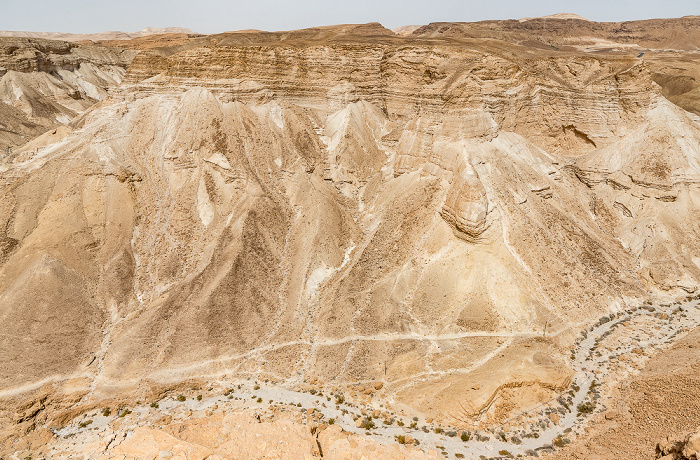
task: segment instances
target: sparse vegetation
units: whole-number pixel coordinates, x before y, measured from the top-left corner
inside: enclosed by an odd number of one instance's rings
[[[183,395],[179,395],[178,397],[177,395],[177,401],[184,402],[186,399],[187,398]]]
[[[159,404],[156,402],[152,402],[150,405],[150,407],[155,408],[159,408]]]
[[[470,437],[469,433],[465,432],[462,432],[460,438],[463,442],[467,442],[469,441],[471,437]]]
[[[579,415],[584,414],[589,414],[593,412],[595,407],[591,402],[583,402],[577,405],[577,410],[579,414]]]
[[[361,427],[362,428],[366,430],[369,430],[375,427],[375,425],[371,418],[372,417],[366,417],[363,421]]]
[[[330,418],[328,421],[328,425],[333,425],[335,423],[335,419],[334,418]]]
[[[198,400],[196,401],[201,401],[203,397],[202,397],[201,393],[200,395],[197,395],[196,399]]]
[[[102,412],[102,416],[107,417],[111,415],[111,410],[109,407],[105,407]]]
[[[80,428],[84,428],[88,426],[93,423],[93,420],[90,419],[80,423],[79,426]]]
[[[440,427],[435,427],[433,431],[435,431],[433,432],[437,434],[441,434],[443,433],[443,429]]]
[[[396,436],[396,439],[399,444],[404,444],[406,443],[405,436],[403,435],[400,435]]]
[[[119,417],[123,417],[122,418],[132,413],[132,411],[128,409],[125,409],[119,416]]]

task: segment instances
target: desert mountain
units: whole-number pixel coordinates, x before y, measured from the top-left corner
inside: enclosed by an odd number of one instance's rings
[[[554,398],[573,381],[571,350],[579,333],[604,315],[615,315],[650,299],[676,300],[700,289],[698,198],[700,178],[700,117],[688,110],[689,93],[697,92],[694,60],[655,51],[643,60],[636,51],[589,52],[531,44],[543,37],[566,41],[565,29],[598,33],[617,43],[665,44],[664,31],[692,29],[698,18],[610,25],[572,19],[430,24],[402,37],[378,24],[332,26],[286,32],[241,32],[189,38],[175,45],[136,52],[100,46],[21,38],[1,39],[0,121],[8,127],[0,139],[13,149],[0,157],[0,407],[8,440],[23,430],[52,425],[67,408],[95,407],[107,400],[143,400],[189,381],[203,386],[253,377],[289,389],[312,382],[320,388],[361,386],[368,396],[382,388],[392,404],[455,427],[500,423],[521,411]]]
[[[80,34],[56,32],[7,31],[0,31],[0,37],[31,38],[38,38],[71,42],[88,41],[103,41],[108,40],[112,41],[121,40],[128,40],[145,37],[153,35],[174,34],[197,35],[188,28],[176,27],[156,28],[148,27],[136,32],[129,32],[113,31],[84,34]]]
[[[558,19],[556,20],[562,19],[564,20],[571,19],[588,21],[589,20],[580,15],[572,13],[557,13],[555,14],[537,17],[528,17],[522,18],[518,21],[523,22],[535,19]]]

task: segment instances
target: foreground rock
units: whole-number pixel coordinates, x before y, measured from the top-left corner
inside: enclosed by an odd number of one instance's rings
[[[700,429],[684,436],[668,436],[657,444],[656,449],[656,457],[660,459],[669,460],[697,460],[700,456]]]

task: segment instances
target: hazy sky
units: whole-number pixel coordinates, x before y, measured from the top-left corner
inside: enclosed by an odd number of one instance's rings
[[[489,19],[515,19],[527,16],[539,16],[562,12],[576,13],[596,21],[616,21],[690,15],[700,15],[700,0],[444,0],[205,0],[0,0],[0,30],[48,31],[86,33],[111,30],[136,31],[146,27],[164,27],[173,26],[188,27],[196,32],[209,33],[245,29],[286,30],[321,25],[348,23],[380,22],[391,29],[401,25],[424,24],[434,21],[473,21]]]

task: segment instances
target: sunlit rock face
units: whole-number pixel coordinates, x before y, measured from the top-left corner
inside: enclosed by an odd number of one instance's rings
[[[401,38],[377,25],[315,29],[284,34],[224,34],[135,55],[100,47],[65,48],[60,59],[28,42],[1,78],[0,109],[45,128],[68,118],[73,121],[21,145],[22,130],[4,142],[15,147],[1,158],[0,171],[0,396],[15,397],[50,384],[87,401],[127,394],[146,382],[171,383],[193,378],[252,375],[292,384],[312,376],[326,382],[384,381],[398,402],[449,421],[466,420],[493,404],[506,389],[524,384],[542,399],[569,383],[568,347],[586,322],[641,301],[651,292],[672,296],[695,291],[700,280],[698,210],[700,124],[698,117],[668,102],[646,62],[630,57],[549,51],[487,40],[468,42],[412,36]]]

